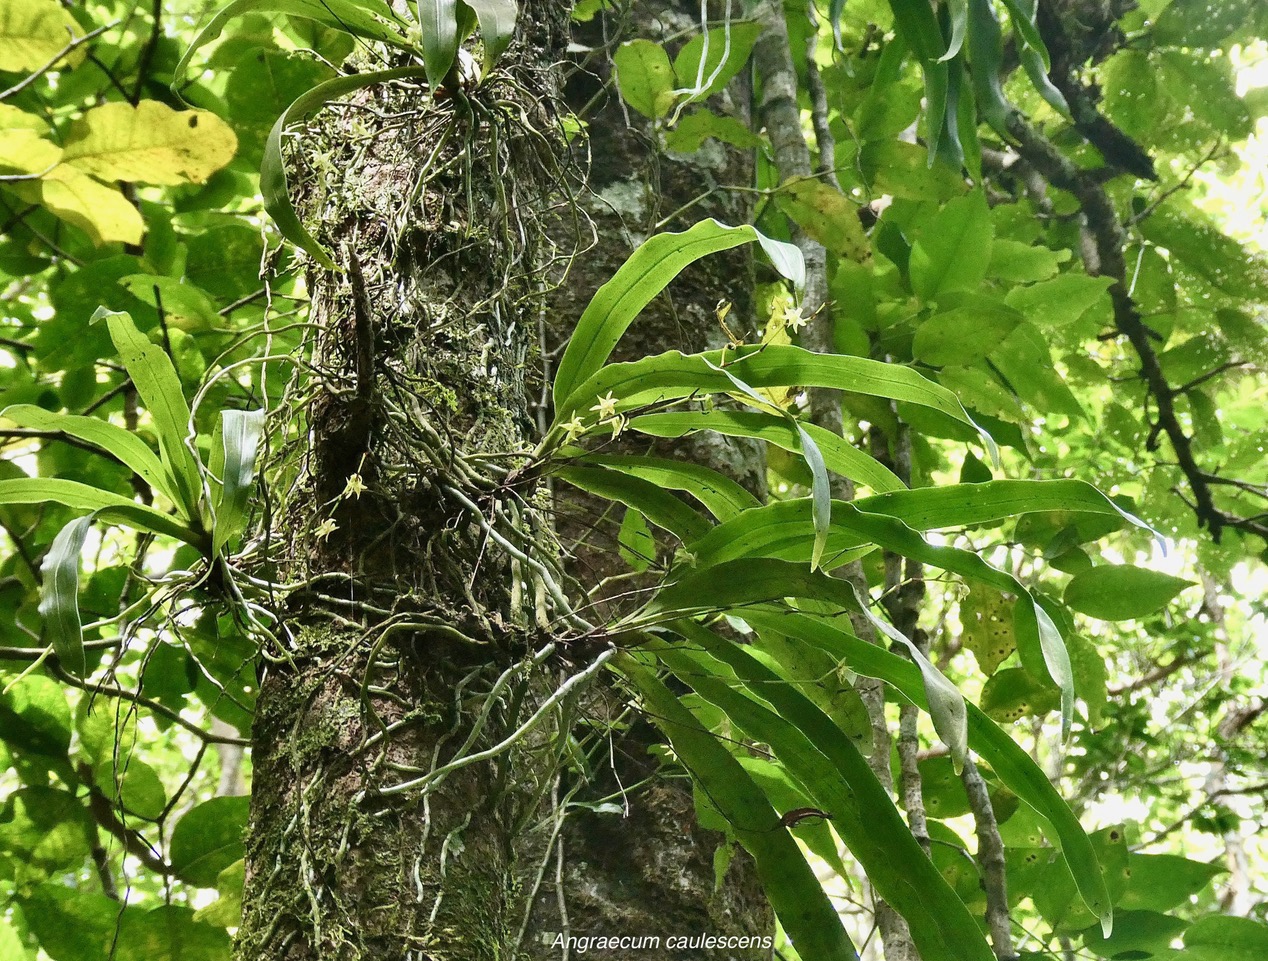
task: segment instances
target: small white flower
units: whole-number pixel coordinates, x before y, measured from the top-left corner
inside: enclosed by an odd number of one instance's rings
[[[367,489],[359,473],[354,472],[348,479],[340,497],[350,497],[358,498]]]
[[[318,525],[314,532],[315,536],[320,540],[326,540],[338,527],[337,523],[333,520],[328,518]]]
[[[566,442],[573,442],[579,435],[585,431],[586,426],[575,413],[573,417],[562,425],[565,435]]]
[[[605,397],[597,397],[597,404],[589,409],[598,413],[600,422],[605,422],[610,419],[616,417],[616,407],[618,402],[610,390]]]
[[[808,318],[803,317],[800,307],[794,306],[789,307],[785,307],[783,311],[785,327],[797,333],[804,326],[808,323]]]

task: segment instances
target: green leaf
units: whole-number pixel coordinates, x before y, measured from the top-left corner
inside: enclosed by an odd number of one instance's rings
[[[812,238],[841,258],[861,263],[871,259],[870,243],[859,218],[859,206],[848,199],[841,191],[818,179],[806,177],[791,179],[782,184],[775,196],[778,206]]]
[[[217,39],[231,20],[253,12],[276,12],[314,21],[328,27],[365,39],[379,41],[399,48],[410,46],[405,35],[406,26],[383,0],[235,0],[218,11],[188,46],[174,72],[174,87],[179,87],[193,54],[203,46]]]
[[[165,808],[167,799],[165,789],[156,771],[149,765],[132,754],[120,757],[109,758],[95,770],[95,783],[113,806],[120,807],[131,815],[147,820],[155,821],[161,816]]]
[[[4,728],[4,744],[21,753],[38,755],[53,759],[65,758],[71,741],[72,717],[62,685],[43,674],[31,674],[19,680],[9,680],[0,692],[0,727]]]
[[[94,512],[99,520],[120,524],[142,531],[149,531],[181,540],[200,550],[206,545],[202,535],[166,514],[122,496],[77,482],[58,478],[17,478],[0,481],[0,504],[32,504],[52,502],[76,509]]]
[[[625,473],[666,489],[684,491],[700,502],[719,520],[730,520],[748,509],[760,506],[760,502],[748,491],[734,481],[715,470],[692,462],[647,456],[587,454],[578,463],[596,465]]]
[[[812,571],[819,568],[826,547],[831,525],[831,506],[832,498],[824,458],[814,440],[799,422],[797,428],[801,444],[801,451],[812,474],[812,519],[814,535],[810,566]]]
[[[711,430],[724,435],[758,438],[789,452],[800,452],[800,436],[796,426],[786,418],[760,411],[733,411],[714,408],[709,410],[659,413],[634,417],[628,422],[631,429],[656,437],[681,437],[698,430]],[[800,423],[800,429],[806,431],[819,449],[827,468],[837,474],[881,492],[903,489],[904,485],[889,469],[839,436],[813,424]]]
[[[1004,238],[995,238],[986,276],[1015,283],[1032,283],[1056,277],[1061,264],[1069,260],[1071,255],[1067,249],[1056,250],[1040,245],[1033,245]]]
[[[984,196],[979,190],[946,203],[925,227],[912,247],[909,268],[913,291],[923,300],[937,300],[940,295],[957,290],[974,291],[981,285],[990,262],[994,230]]]
[[[220,872],[243,857],[244,849],[242,838],[249,814],[249,797],[225,796],[213,798],[194,807],[177,822],[171,838],[170,857],[173,872],[184,881],[202,887],[214,887]]]
[[[673,152],[690,153],[698,151],[706,139],[712,138],[747,150],[762,145],[762,138],[736,117],[718,115],[704,109],[697,109],[686,115],[675,127],[665,135],[665,146]]]
[[[60,432],[93,445],[107,454],[116,458],[140,477],[155,490],[176,504],[181,504],[170,478],[159,459],[140,437],[128,430],[95,417],[55,413],[33,405],[13,405],[0,412],[0,416],[8,419],[18,426],[39,430]]]
[[[651,717],[665,733],[679,759],[704,789],[741,843],[753,855],[764,890],[781,924],[801,956],[824,961],[853,961],[858,958],[836,913],[793,838],[780,823],[779,816],[742,766],[656,677],[653,672],[625,654],[620,667],[641,693]]]
[[[91,848],[90,840],[95,834],[95,828],[85,805],[68,791],[41,786],[32,786],[10,791],[0,808],[0,847],[8,857],[20,860],[25,867],[60,873],[77,871],[88,858]]]
[[[56,961],[98,961],[109,957],[117,936],[120,917],[141,909],[122,905],[117,901],[95,891],[70,888],[57,880],[39,885],[23,903],[23,914],[45,953]]]
[[[69,522],[56,536],[41,564],[42,581],[39,611],[44,619],[53,649],[68,672],[82,678],[86,672],[82,627],[78,606],[79,569],[84,543],[95,516],[91,514]]]
[[[645,242],[623,263],[614,276],[597,291],[580,318],[557,368],[553,395],[558,409],[605,364],[619,340],[640,312],[686,267],[704,256],[754,241],[759,242],[777,268],[797,286],[804,286],[804,268],[799,251],[792,245],[768,239],[751,226],[730,227],[711,219],[698,223],[684,232],[657,234]]]
[[[556,425],[592,405],[595,398],[611,393],[619,399],[618,410],[705,393],[734,393],[734,385],[728,373],[754,388],[781,387],[823,387],[898,400],[930,408],[979,432],[988,448],[995,452],[994,442],[973,422],[954,394],[909,368],[854,356],[821,354],[790,345],[770,345],[685,355],[675,350],[633,362],[607,365],[584,381],[557,407]]]
[[[950,61],[958,55],[962,47],[967,28],[968,16],[968,0],[949,0],[947,7],[950,15],[951,33],[947,46],[947,51],[937,60],[941,62]]]
[[[1003,593],[988,587],[975,585],[960,606],[960,620],[963,627],[963,643],[974,655],[982,672],[988,676],[994,674],[999,665],[1016,650],[1016,638],[1012,616],[1013,604]]]
[[[473,11],[479,23],[484,53],[483,63],[485,77],[490,72],[497,60],[507,48],[513,38],[518,9],[516,0],[460,0]]]
[[[1061,851],[1076,882],[1079,894],[1095,916],[1112,917],[1112,903],[1093,845],[1066,803],[1031,757],[971,702],[967,704],[968,744],[1021,800],[1039,815],[1044,832]],[[755,608],[745,612],[745,620],[758,630],[767,629],[802,639],[821,648],[857,673],[884,680],[917,706],[927,711],[924,681],[916,664],[862,640],[815,615]]]
[[[737,21],[694,35],[682,48],[674,59],[673,70],[679,93],[690,92],[689,102],[701,101],[723,90],[745,66],[761,33],[760,23]],[[708,50],[705,54],[706,38]]]
[[[553,474],[571,485],[603,498],[621,503],[642,513],[647,519],[668,531],[684,543],[696,540],[711,528],[709,522],[690,506],[661,486],[628,473],[602,466],[592,466],[580,463],[557,468]]]
[[[1184,934],[1185,951],[1183,961],[1259,961],[1268,955],[1268,925],[1246,918],[1227,916],[1207,916],[1194,923]]]
[[[246,501],[253,486],[257,452],[265,421],[265,409],[250,411],[228,410],[221,412],[221,438],[223,453],[223,469],[222,486],[219,501],[215,506],[213,528],[213,555],[219,556],[223,547],[240,532],[245,522]]]
[[[152,417],[159,442],[163,462],[179,496],[177,503],[187,521],[195,524],[200,517],[201,481],[197,462],[184,442],[190,427],[191,414],[179,379],[171,361],[163,350],[152,343],[137,330],[129,314],[99,308],[93,316],[93,322],[104,318],[121,361],[132,380],[142,402]]]
[[[983,359],[1012,333],[1023,319],[1019,312],[992,298],[974,296],[966,303],[936,314],[917,327],[912,344],[912,354],[918,361],[933,366],[967,365]]]
[[[632,617],[639,623],[679,618],[687,614],[719,612],[791,597],[826,601],[842,610],[858,610],[859,605],[848,582],[806,568],[802,565],[770,558],[753,557],[731,561],[701,570],[693,570],[689,567],[672,582],[664,586],[652,600]]]
[[[1068,273],[1028,287],[1015,287],[1005,295],[1005,303],[1021,312],[1033,323],[1041,327],[1057,327],[1071,324],[1098,303],[1108,310],[1110,303],[1107,291],[1113,282],[1111,278],[1100,276],[1094,277],[1083,274]]]
[[[439,89],[453,66],[459,47],[458,13],[457,0],[415,0],[416,17],[420,28],[422,53],[429,85],[434,92]]]
[[[1083,946],[1094,955],[1105,958],[1148,958],[1166,951],[1173,940],[1190,925],[1185,919],[1152,911],[1136,910],[1122,910],[1116,912],[1114,929],[1107,938],[1097,926],[1083,932]]]
[[[1218,45],[1248,22],[1259,5],[1258,0],[1221,0],[1217,4],[1207,0],[1172,0],[1157,18],[1152,33],[1153,40],[1159,44],[1186,47],[1213,47]]]
[[[290,124],[301,121],[328,102],[340,96],[377,84],[400,79],[417,79],[430,76],[428,70],[415,67],[404,67],[338,77],[320,84],[299,97],[278,117],[267,138],[260,169],[260,188],[265,208],[284,237],[308,253],[319,264],[331,271],[340,269],[300,221],[290,200],[282,144],[283,135]]]
[[[667,54],[662,46],[650,40],[640,38],[623,43],[612,56],[618,87],[623,99],[638,112],[653,120],[666,116],[674,105],[674,72]]]
[[[907,636],[883,619],[873,614],[867,604],[860,597],[860,608],[876,630],[905,649],[920,671],[924,688],[926,705],[936,732],[949,750],[955,772],[960,774],[967,754],[968,733],[966,701],[959,690],[919,649]]]
[[[733,670],[753,696],[770,703],[772,710],[734,690],[706,656],[657,644],[652,651],[709,702],[721,708],[751,739],[770,745],[791,776],[803,785],[817,804],[833,815],[832,824],[863,867],[879,894],[908,920],[921,957],[930,961],[988,961],[993,957],[974,920],[921,849],[863,757],[831,720],[793,687],[732,644],[695,625],[682,625],[684,636]]]
[[[622,559],[634,570],[641,573],[646,571],[657,558],[656,542],[644,517],[637,509],[627,508],[618,533],[618,551]]]
[[[1040,716],[1060,707],[1060,693],[1046,684],[1040,682],[1022,668],[1008,668],[997,672],[989,678],[983,688],[979,705],[988,716],[999,722],[1013,722],[1027,716]]]
[[[1215,877],[1229,870],[1220,864],[1200,862],[1172,854],[1141,854],[1133,853],[1128,856],[1127,870],[1128,876],[1127,886],[1117,905],[1121,910],[1143,910],[1165,912],[1188,903],[1190,898],[1206,889]]]
[[[1129,565],[1110,565],[1097,567],[1075,575],[1065,589],[1064,598],[1066,604],[1083,614],[1103,620],[1126,620],[1143,617],[1160,610],[1194,582],[1155,571]]]
[[[119,926],[117,950],[115,954],[116,961],[230,961],[231,941],[228,932],[222,928],[196,920],[194,909],[181,905],[162,905],[144,913],[138,911],[126,913]]]

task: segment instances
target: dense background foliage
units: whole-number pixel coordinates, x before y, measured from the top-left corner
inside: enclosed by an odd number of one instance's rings
[[[984,766],[1003,842],[1016,948],[1033,956],[1182,957],[1200,961],[1268,957],[1267,890],[1262,833],[1268,784],[1264,662],[1268,461],[1263,413],[1268,267],[1264,260],[1268,8],[1248,0],[1059,4],[963,0],[942,5],[853,1],[784,9],[806,133],[817,149],[813,176],[790,180],[772,130],[739,98],[763,27],[740,16],[702,26],[676,23],[661,37],[578,45],[577,69],[611,61],[621,100],[667,157],[756,150],[757,181],[714,188],[752,191],[763,238],[823,244],[826,302],[813,321],[794,307],[795,288],[774,272],[761,273],[753,330],[716,316],[736,347],[716,394],[751,406],[731,427],[767,438],[771,500],[801,508],[799,540],[780,558],[832,567],[853,547],[812,502],[827,469],[852,477],[871,506],[929,534],[930,552],[883,526],[863,539],[937,566],[956,547],[1005,573],[993,582],[965,560],[900,575],[886,551],[854,552],[889,618],[926,644],[930,660],[1035,760],[1088,829],[1119,918],[1108,940],[1041,821],[997,763]],[[274,502],[295,483],[310,352],[305,270],[322,251],[269,193],[270,130],[296,99],[344,70],[376,65],[376,39],[410,50],[416,36],[376,18],[362,31],[250,4],[181,64],[215,3],[0,1],[0,409],[0,544],[0,958],[225,958],[239,916],[258,644],[268,636]],[[702,518],[645,490],[675,476],[598,459],[607,436],[680,436],[723,414],[652,412],[633,390],[605,407],[602,355],[560,365],[553,428],[542,445],[559,477],[618,502],[620,553],[633,571],[675,579],[678,592],[624,615],[627,632],[705,608],[691,579]],[[969,795],[954,771],[961,751],[938,709],[920,721],[918,763],[934,868],[979,919],[986,907]],[[702,783],[698,812],[707,823],[761,849],[729,816],[752,799],[718,797],[707,772],[743,767],[778,811],[799,808],[808,774],[723,741],[722,757],[673,741]],[[798,345],[901,365],[930,395],[864,387],[874,368],[850,367],[850,384],[743,379]],[[828,822],[808,816],[792,832],[811,853],[856,946],[867,940],[873,909]],[[1011,607],[1024,584],[1064,636],[1078,703],[1065,738],[1060,688],[1020,645]],[[684,678],[788,676],[792,643],[720,669],[728,654],[683,626],[689,644],[654,661]],[[724,685],[701,679],[685,703],[702,726],[772,745],[783,735]],[[806,430],[811,402],[797,386],[843,386],[844,445]],[[1113,500],[1042,501],[1033,489],[957,487],[1002,479],[1088,481]],[[340,171],[296,137],[291,179],[337,185]],[[721,521],[750,510],[741,495],[696,481],[681,482]],[[644,662],[622,666],[656,716],[679,710]],[[635,240],[695,222],[690,208],[634,225]],[[621,6],[583,1],[573,15],[582,31],[599,16],[619,27]],[[728,544],[759,535],[771,514],[732,517]],[[833,719],[862,740],[855,703],[842,695]],[[902,501],[904,486],[946,489],[951,501]],[[487,38],[498,4],[472,4]],[[581,319],[586,342],[621,335]],[[760,612],[719,631],[762,629]],[[817,647],[800,668],[833,667]],[[598,394],[569,395],[593,375]],[[924,597],[895,603],[918,580]]]

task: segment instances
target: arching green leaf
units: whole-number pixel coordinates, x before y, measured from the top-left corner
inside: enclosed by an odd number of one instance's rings
[[[657,234],[641,245],[622,265],[614,276],[597,291],[578,321],[555,375],[553,395],[557,409],[562,407],[606,362],[622,336],[637,316],[686,266],[707,255],[755,241],[759,241],[777,268],[798,286],[804,285],[804,270],[799,251],[792,245],[768,239],[751,226],[730,227],[711,219],[696,224],[685,232]]]
[[[858,958],[834,909],[797,845],[762,792],[740,764],[648,668],[627,655],[621,659],[621,669],[637,688],[654,722],[663,730],[680,760],[702,786],[745,848],[753,855],[763,887],[781,923],[802,956],[827,961],[853,961]]]
[[[93,322],[105,319],[114,345],[146,409],[151,414],[159,441],[162,459],[178,496],[177,504],[189,522],[195,525],[200,517],[201,481],[197,461],[184,442],[190,429],[190,410],[174,367],[167,354],[138,331],[129,314],[100,308],[93,316]]]
[[[337,266],[299,219],[290,200],[282,143],[283,136],[288,126],[305,118],[328,102],[338,97],[372,85],[404,79],[422,79],[429,76],[427,70],[417,67],[404,67],[387,70],[338,77],[322,83],[295,100],[277,120],[267,137],[260,170],[260,188],[265,207],[284,237],[305,251],[327,270],[339,270]]]
[[[223,474],[219,500],[215,507],[213,529],[213,554],[218,556],[225,545],[240,532],[245,521],[246,502],[254,482],[256,457],[265,419],[265,410],[250,411],[227,410],[221,413],[221,439],[223,454]]]
[[[735,645],[694,624],[675,625],[691,643],[703,647],[708,656],[658,643],[650,649],[703,697],[720,708],[753,740],[770,745],[793,777],[804,786],[815,804],[833,815],[832,823],[881,895],[907,919],[922,956],[930,961],[987,961],[993,957],[975,921],[921,849],[861,754],[833,723],[802,694]],[[747,687],[748,697],[733,689],[713,658],[727,665]],[[770,703],[772,711],[754,699]]]
[[[170,516],[146,505],[137,503],[125,497],[78,482],[59,478],[17,478],[0,481],[0,504],[31,504],[54,502],[78,510],[93,511],[102,522],[114,523],[175,538],[202,550],[206,546],[204,536]]]
[[[454,64],[459,45],[458,14],[458,0],[415,0],[414,5],[421,34],[421,47],[429,86],[434,91],[441,87]]]
[[[409,47],[404,25],[384,0],[234,0],[216,12],[186,49],[174,72],[174,86],[180,87],[193,54],[203,46],[217,39],[232,20],[251,13],[280,13],[307,20],[366,39],[379,41],[396,47]]]
[[[107,454],[116,458],[149,484],[153,489],[177,504],[181,502],[170,477],[158,457],[141,438],[129,430],[95,417],[57,413],[32,405],[14,405],[0,412],[1,416],[20,426],[39,430],[60,432],[91,444]]]
[[[479,23],[484,52],[483,64],[485,75],[492,69],[497,60],[509,45],[513,37],[518,11],[516,0],[460,0],[473,11]]]
[[[641,415],[630,419],[629,428],[656,437],[681,437],[698,430],[710,430],[729,436],[758,438],[790,452],[798,452],[800,437],[795,425],[786,418],[759,411],[737,411],[713,409]],[[903,489],[904,485],[889,469],[841,437],[813,424],[800,423],[799,427],[808,434],[819,449],[828,470],[880,492]]]
[[[1112,904],[1094,848],[1072,811],[1031,757],[971,702],[967,707],[968,739],[970,747],[1024,803],[1039,815],[1044,833],[1061,851],[1076,882],[1079,894],[1096,917],[1112,918]],[[746,610],[743,618],[755,628],[792,635],[824,649],[855,672],[884,680],[917,706],[928,710],[923,679],[916,665],[877,646],[861,640],[821,616],[766,608]]]
[[[67,671],[78,677],[83,677],[86,671],[82,627],[78,607],[79,569],[85,538],[95,518],[92,514],[72,521],[57,534],[40,567],[43,578],[39,611],[43,617],[53,649]]]

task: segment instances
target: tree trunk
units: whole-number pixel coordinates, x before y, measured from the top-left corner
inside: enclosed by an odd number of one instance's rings
[[[556,558],[536,479],[515,473],[532,443],[526,364],[537,340],[538,268],[548,251],[542,215],[554,198],[563,150],[553,98],[566,6],[542,0],[525,6],[520,35],[499,76],[470,92],[378,85],[326,113],[291,159],[302,198],[300,213],[347,273],[310,272],[316,377],[303,402],[308,430],[289,453],[299,478],[277,506],[293,579],[308,582],[289,597],[278,645],[266,655],[254,731],[254,776],[244,910],[237,951],[242,959],[489,959],[514,957],[524,911],[515,870],[516,843],[551,790],[556,764],[555,712],[481,764],[461,761],[495,747],[532,715],[554,676],[580,672],[584,646],[553,654],[549,635],[567,620]]]
[[[657,775],[657,763],[649,748],[663,740],[645,721],[614,732],[611,750],[603,750],[599,774],[574,797],[579,803],[616,798],[606,809],[580,808],[563,823],[555,857],[538,883],[532,925],[541,933],[532,956],[543,959],[563,956],[553,944],[555,932],[660,936],[759,936],[773,932],[773,919],[749,856],[741,849],[727,850],[725,836],[697,825],[690,781]],[[642,240],[661,230],[682,230],[709,216],[733,225],[751,220],[749,195],[717,187],[752,183],[752,155],[712,141],[693,154],[668,153],[651,123],[623,105],[607,57],[574,72],[564,91],[569,104],[586,122],[589,177],[579,201],[600,240],[570,265],[567,283],[554,292],[546,340],[552,357],[558,354],[586,303]],[[645,310],[616,349],[613,360],[629,360],[669,350],[693,351],[722,346],[727,341],[716,315],[721,299],[733,304],[727,321],[737,333],[755,330],[752,253],[741,248],[692,264]],[[561,486],[555,493],[561,536],[577,576],[589,587],[630,570],[616,550],[621,514],[594,498]],[[692,461],[728,474],[760,497],[765,493],[765,463],[759,446],[703,432],[673,442],[627,434],[604,449]],[[640,36],[672,47],[700,30],[698,5],[692,0],[637,3],[618,18],[597,18],[573,31],[581,47],[600,50]],[[675,959],[768,959],[768,949],[674,950]],[[738,80],[710,106],[748,117],[749,85]],[[649,582],[623,579],[601,595],[629,604],[630,591]],[[646,950],[592,949],[585,956],[603,959],[647,958]],[[715,857],[726,871],[716,876]]]
[[[535,361],[546,264],[569,251],[572,238],[548,212],[570,170],[553,103],[561,45],[561,8],[543,1],[521,13],[522,35],[501,64],[514,79],[433,101],[423,89],[373,87],[331,111],[290,159],[307,223],[346,272],[310,274],[318,389],[305,399],[309,432],[289,451],[299,479],[278,505],[292,579],[309,583],[288,599],[286,628],[264,666],[254,734],[252,807],[239,958],[295,959],[561,957],[557,935],[768,934],[772,921],[747,857],[739,851],[719,888],[713,860],[723,837],[697,828],[688,781],[659,778],[629,794],[629,819],[591,811],[560,818],[576,775],[561,760],[572,719],[620,702],[600,687],[578,705],[571,697],[501,749],[563,679],[581,673],[598,651],[581,641],[552,654],[551,639],[569,627],[565,580],[538,481],[515,472],[534,439],[531,397],[540,387]],[[606,253],[577,260],[567,286],[553,297],[554,314],[567,324],[630,248],[655,228],[657,201],[671,208],[718,182],[746,182],[746,159],[730,151],[666,162],[639,131],[626,129],[614,98],[591,129],[595,157],[638,159],[623,175],[619,164],[596,163],[591,198],[625,188],[646,199],[634,216],[619,224],[601,199],[590,204]],[[737,253],[690,272],[641,324],[630,353],[698,348],[722,336],[712,312],[719,297],[736,301],[739,322],[751,317],[751,262]],[[655,773],[650,726],[635,724],[621,735],[580,800],[638,785]],[[722,467],[759,492],[764,472],[754,449],[704,442],[687,455]],[[748,211],[730,194],[675,226],[710,215],[741,223]],[[687,25],[681,15],[648,7],[645,29]],[[602,541],[575,568],[590,580],[605,562]],[[722,956],[702,950],[675,954],[686,959]],[[451,767],[483,751],[489,759]]]

